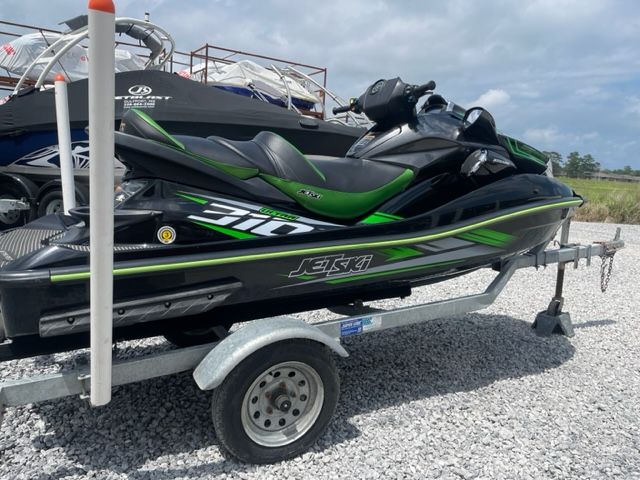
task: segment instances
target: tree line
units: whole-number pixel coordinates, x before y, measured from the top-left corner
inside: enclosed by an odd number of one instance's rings
[[[640,176],[640,170],[634,170],[631,166],[627,165],[621,169],[602,169],[600,163],[595,160],[591,154],[580,155],[579,152],[572,152],[564,159],[558,152],[550,151],[544,151],[544,153],[552,164],[553,174],[575,178],[584,178],[588,177],[592,174],[601,171],[607,173]]]

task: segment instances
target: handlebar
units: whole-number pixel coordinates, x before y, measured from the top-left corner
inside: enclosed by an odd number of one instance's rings
[[[348,105],[344,106],[334,107],[332,111],[334,115],[336,114],[348,112],[351,110],[351,105]]]
[[[418,86],[414,88],[413,93],[414,94],[416,98],[418,98],[425,94],[427,91],[431,91],[435,89],[436,85],[435,81],[431,80],[425,84]]]

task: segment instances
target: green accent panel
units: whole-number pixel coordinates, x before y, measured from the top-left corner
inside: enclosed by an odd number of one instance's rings
[[[193,220],[192,219],[192,223],[218,232],[232,237],[240,239],[255,238],[256,235],[249,233],[244,232],[223,227]]]
[[[153,127],[161,133],[177,147],[182,150],[186,150],[184,144],[178,140],[161,127],[156,121],[152,119],[149,115],[142,111],[137,109],[130,109],[135,113],[147,123]]]
[[[415,174],[407,168],[402,174],[387,184],[377,189],[366,192],[356,193],[334,191],[264,174],[259,175],[265,180],[309,210],[318,214],[334,218],[347,219],[354,218],[365,213],[392,196],[404,190],[413,178]],[[318,194],[320,198],[314,198],[298,193],[301,190],[309,190]]]
[[[382,253],[388,256],[387,261],[391,261],[413,257],[417,256],[421,256],[424,254],[422,252],[414,248],[408,247],[391,247],[380,250]]]
[[[383,212],[374,212],[378,215],[389,218],[395,220],[403,220],[404,218],[400,216],[395,215]]]
[[[264,207],[259,209],[259,213],[265,214],[271,216],[281,218],[292,221],[297,219],[300,217],[299,216],[276,210],[269,208]]]
[[[535,162],[541,165],[546,166],[547,164],[546,157],[543,153],[528,145],[513,138],[503,135],[509,150],[513,154],[521,157]]]
[[[176,195],[183,198],[194,202],[201,205],[208,204],[209,200],[192,195],[184,193],[178,192]]]
[[[503,247],[512,242],[516,237],[512,235],[489,229],[481,228],[459,235],[460,238],[477,243],[481,243],[492,246]]]
[[[582,198],[551,203],[496,216],[476,223],[447,230],[441,232],[388,240],[338,244],[289,250],[224,257],[142,266],[115,268],[113,272],[114,276],[121,276],[196,268],[227,264],[282,258],[301,255],[320,254],[352,250],[410,245],[459,235],[473,230],[516,218],[552,209],[576,207],[583,203]],[[69,281],[88,280],[90,276],[89,270],[79,272],[55,274],[49,275],[52,283]]]
[[[296,277],[295,278],[307,281],[307,280],[311,280],[315,279],[315,277],[314,275],[310,275],[304,274]]]
[[[384,223],[402,219],[402,217],[384,213],[385,212],[375,212],[358,223],[365,224],[373,224]]]
[[[429,269],[441,266],[451,265],[463,262],[463,260],[455,260],[453,261],[441,262],[423,266],[409,267],[382,272],[378,272],[367,274],[362,274],[330,280],[325,283],[338,284],[362,280],[365,279],[378,277],[425,269]]]

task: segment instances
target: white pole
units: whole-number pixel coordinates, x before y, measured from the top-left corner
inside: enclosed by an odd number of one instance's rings
[[[108,404],[111,399],[113,273],[113,206],[114,184],[114,101],[115,91],[114,66],[115,8],[112,0],[89,0],[89,129],[90,161],[90,330],[91,355],[90,360],[91,385],[90,390],[91,404],[95,406]]]
[[[58,146],[60,163],[63,204],[64,213],[68,215],[70,209],[75,208],[75,190],[73,164],[71,150],[71,141],[68,104],[67,86],[64,75],[58,74],[55,78],[55,96],[56,114],[58,138]]]

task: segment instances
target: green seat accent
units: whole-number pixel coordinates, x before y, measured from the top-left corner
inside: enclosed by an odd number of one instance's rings
[[[339,219],[352,219],[360,216],[372,210],[383,202],[404,190],[414,178],[414,173],[406,168],[398,177],[381,187],[370,191],[357,193],[336,191],[284,179],[261,173],[260,177],[310,211],[328,217]]]
[[[359,223],[364,224],[371,224],[386,223],[398,220],[402,220],[403,218],[395,215],[384,213],[386,212],[374,212],[359,222]]]
[[[171,135],[146,113],[140,110],[136,109],[131,109],[131,111],[141,118],[148,124],[155,129],[163,136],[174,146],[182,150],[186,149],[185,148],[184,144]]]

